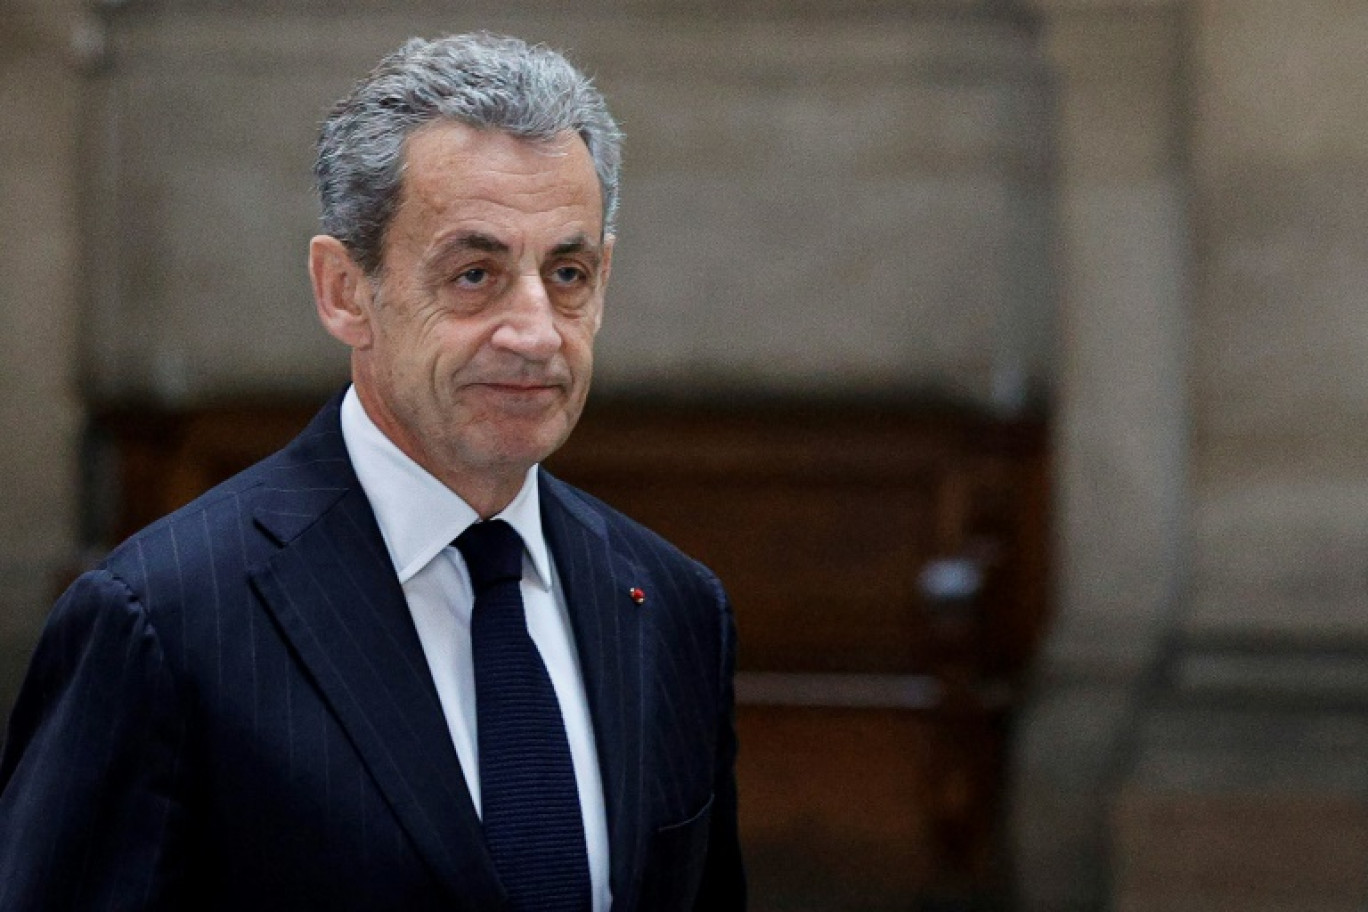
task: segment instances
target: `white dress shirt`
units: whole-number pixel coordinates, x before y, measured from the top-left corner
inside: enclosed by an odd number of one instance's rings
[[[481,808],[474,678],[470,626],[474,597],[465,561],[451,542],[479,517],[465,501],[402,452],[368,417],[353,387],[347,391],[341,409],[341,429],[350,460],[374,512],[413,619],[440,701],[468,789],[479,813]],[[569,742],[583,818],[595,911],[608,912],[610,904],[607,824],[600,771],[582,675],[563,592],[543,534],[535,466],[529,470],[520,493],[498,515],[520,534],[525,546],[521,588],[529,632],[544,661],[558,699]]]

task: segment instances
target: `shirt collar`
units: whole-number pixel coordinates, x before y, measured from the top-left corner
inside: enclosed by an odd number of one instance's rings
[[[479,519],[478,514],[458,495],[406,455],[373,423],[352,386],[344,396],[340,414],[343,438],[355,472],[370,503],[400,584],[405,584],[468,527]],[[506,521],[520,534],[540,585],[549,591],[551,584],[550,558],[541,526],[536,464],[528,470],[521,489],[508,506],[495,517]]]

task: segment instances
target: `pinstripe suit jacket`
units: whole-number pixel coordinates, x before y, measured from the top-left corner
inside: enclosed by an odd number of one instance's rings
[[[338,419],[338,398],[288,447],[136,535],[73,585],[53,608],[12,715],[0,763],[0,909],[485,910],[501,908],[502,897],[414,627],[373,516],[345,452]],[[716,578],[646,529],[542,472],[543,523],[565,590],[590,705],[605,789],[615,910],[741,909],[745,897],[736,829],[731,674],[734,649],[730,607]],[[641,607],[628,594],[637,585],[649,594]]]

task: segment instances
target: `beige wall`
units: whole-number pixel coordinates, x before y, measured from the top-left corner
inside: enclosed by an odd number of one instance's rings
[[[559,3],[461,7],[413,1],[380,16],[361,3],[334,4],[326,16],[299,6],[260,7],[229,15],[190,2],[140,10],[138,3],[111,18],[109,67],[91,86],[105,102],[89,131],[106,166],[92,178],[97,213],[107,220],[92,235],[104,282],[89,301],[89,388],[100,397],[142,395],[183,402],[251,390],[329,389],[341,374],[341,354],[316,326],[300,261],[315,219],[308,172],[313,130],[332,99],[403,35],[484,26],[565,46],[598,79],[628,133],[620,238],[599,356],[602,387],[690,391],[888,389],[936,393],[1009,410],[1049,383],[1052,304],[1048,269],[1049,83],[1030,36],[1011,17],[950,15],[957,3],[932,3],[916,14],[900,3],[720,6],[686,15],[679,4],[587,5],[570,13]]]
[[[1043,2],[1044,44],[1059,82],[1058,146],[1060,159],[1056,264],[1060,279],[1056,415],[1057,615],[1017,746],[1012,835],[1022,908],[1044,912],[1099,908],[1108,893],[1110,805],[1149,667],[1182,599],[1187,495],[1187,315],[1190,299],[1186,176],[1183,155],[1187,22],[1179,3]]]
[[[76,459],[80,414],[76,385],[77,278],[76,151],[74,124],[79,103],[77,80],[70,66],[70,25],[75,2],[28,0],[0,7],[0,221],[0,457],[0,577],[5,581],[0,590],[0,705],[6,706],[61,573],[72,557],[76,535]]]
[[[1368,671],[1368,438],[1364,417],[1368,393],[1368,133],[1368,71],[1361,65],[1368,36],[1368,10],[1356,2],[1203,0],[1191,5],[1191,120],[1188,129],[1192,187],[1194,291],[1190,320],[1190,584],[1174,627],[1169,664],[1132,728],[1133,753],[1115,802],[1114,904],[1118,910],[1243,908],[1358,912],[1368,904]]]
[[[1368,285],[1368,112],[1361,49],[1368,38],[1368,11],[1348,2],[1042,0],[1051,55],[1062,77],[1061,346],[1059,397],[1060,616],[1020,747],[1017,835],[1027,908],[1096,908],[1107,895],[1118,909],[1361,909],[1368,898],[1368,788],[1354,772],[1368,726],[1368,677],[1355,667],[1368,621],[1368,479],[1362,403],[1368,400],[1368,337],[1362,300]]]
[[[1368,41],[1368,7],[1350,0],[1309,0],[1297,3],[1204,0],[1199,6],[1193,135],[1200,293],[1194,315],[1194,523],[1196,539],[1191,627],[1201,630],[1268,631],[1330,636],[1368,636],[1368,225],[1368,71],[1362,51]]]

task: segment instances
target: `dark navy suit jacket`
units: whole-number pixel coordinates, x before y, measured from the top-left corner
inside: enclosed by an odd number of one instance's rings
[[[338,419],[339,396],[290,446],[137,534],[71,586],[53,609],[13,712],[0,762],[0,909],[489,910],[501,908],[502,896],[409,612],[372,513],[345,452]],[[744,888],[737,834],[732,709],[733,624],[730,606],[716,577],[654,534],[543,471],[540,477],[544,529],[565,590],[592,716],[606,799],[614,910],[743,909]]]

